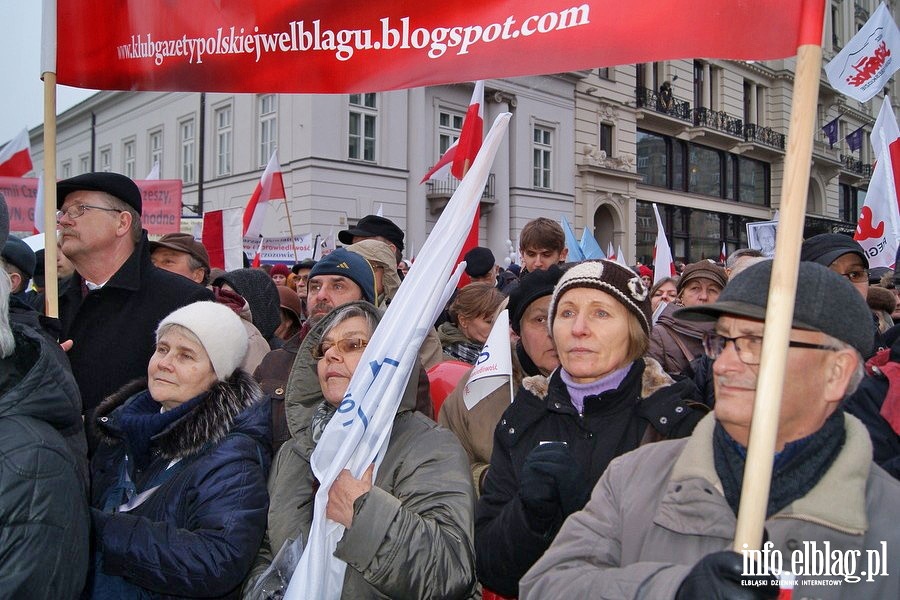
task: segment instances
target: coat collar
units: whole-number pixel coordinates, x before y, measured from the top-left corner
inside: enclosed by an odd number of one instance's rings
[[[733,537],[734,529],[733,514],[722,493],[722,485],[715,471],[713,449],[713,434],[716,422],[713,412],[698,424],[692,436],[688,439],[674,465],[656,517],[657,524],[684,533],[718,535],[725,538]],[[771,517],[773,519],[796,519],[815,523],[850,535],[863,535],[868,529],[865,492],[871,466],[872,446],[866,429],[854,416],[844,414],[847,437],[844,447],[832,465],[810,491]],[[724,514],[720,510],[712,511],[694,502],[697,498],[723,506],[731,518],[719,522],[709,519],[711,514]]]
[[[647,398],[655,392],[664,387],[671,385],[674,381],[663,369],[655,359],[646,356],[641,359],[644,363],[641,384],[641,398]],[[522,378],[522,387],[542,401],[547,398],[551,380],[556,371],[549,376],[538,375]]]
[[[154,436],[162,457],[169,460],[198,454],[209,444],[215,444],[233,430],[240,414],[263,400],[263,393],[253,378],[239,369],[229,380],[217,382],[199,405]],[[147,388],[146,379],[139,379],[128,384],[102,402],[97,409],[93,425],[96,434],[103,443],[114,444],[123,439],[123,433],[116,423],[116,412],[134,399],[136,395]]]

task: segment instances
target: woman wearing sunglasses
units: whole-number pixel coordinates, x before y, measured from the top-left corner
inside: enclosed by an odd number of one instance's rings
[[[453,434],[414,410],[417,376],[414,372],[395,417],[387,451],[373,480],[371,468],[358,480],[345,470],[331,486],[325,516],[347,527],[334,555],[347,563],[342,598],[467,598],[474,585],[473,512],[475,498],[466,454]],[[351,379],[381,317],[377,309],[363,301],[341,306],[324,317],[303,342],[289,379],[286,401],[287,421],[293,437],[279,449],[269,480],[270,503],[267,535],[244,593],[251,599],[261,576],[281,548],[299,538],[308,539],[318,485],[310,465],[311,455],[346,393]]]

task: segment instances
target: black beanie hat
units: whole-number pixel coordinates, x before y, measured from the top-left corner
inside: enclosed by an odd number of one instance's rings
[[[520,323],[525,311],[532,302],[544,296],[550,296],[553,292],[555,286],[563,274],[563,270],[558,265],[551,265],[549,269],[530,272],[521,277],[518,284],[510,293],[507,307],[509,311],[510,321],[510,326],[516,334],[520,334]]]

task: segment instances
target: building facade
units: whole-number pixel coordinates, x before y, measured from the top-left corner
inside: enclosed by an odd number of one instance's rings
[[[746,223],[773,219],[779,206],[794,73],[794,60],[748,62],[693,59],[623,66],[560,74],[486,81],[485,126],[503,111],[513,113],[508,135],[497,154],[482,201],[481,242],[504,258],[525,222],[535,217],[568,218],[579,231],[587,226],[603,248],[622,246],[627,261],[650,261],[657,230],[651,204],[659,207],[677,261],[717,258],[724,242],[729,251],[747,245]],[[459,134],[472,89],[471,83],[386,92],[344,95],[101,92],[58,116],[57,172],[60,179],[94,170],[116,171],[141,180],[157,162],[161,179],[182,179],[185,229],[205,211],[245,206],[272,152],[276,149],[289,201],[276,202],[263,231],[268,236],[308,233],[324,235],[352,226],[360,217],[380,210],[407,232],[407,257],[418,252],[456,186],[456,181],[420,183],[421,178]],[[869,134],[885,93],[864,104],[839,95],[829,85],[822,72],[807,208],[806,235],[827,231],[853,232],[871,172]],[[825,23],[824,62],[833,57],[875,9],[875,0],[832,1]],[[42,127],[30,131],[35,169],[42,164]],[[838,118],[839,139],[831,146],[820,128]],[[846,136],[861,129],[861,149],[851,151]],[[886,91],[896,91],[896,77]]]

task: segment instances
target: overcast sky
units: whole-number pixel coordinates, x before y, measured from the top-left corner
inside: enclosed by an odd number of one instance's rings
[[[41,0],[0,0],[0,53],[2,64],[1,68],[3,89],[0,93],[0,148],[25,127],[30,128],[43,123],[43,83],[40,79]],[[95,92],[62,86],[57,86],[57,113],[62,112]]]

